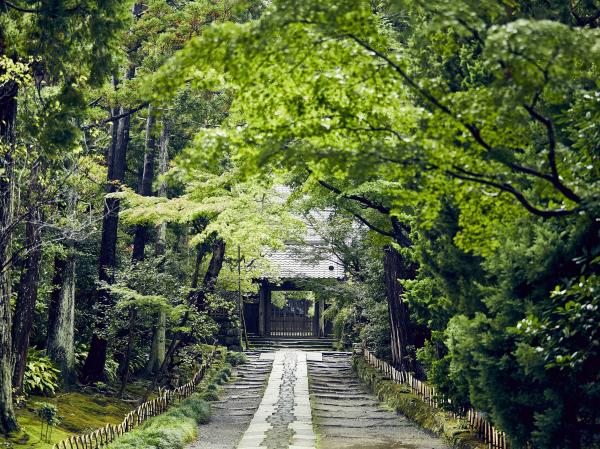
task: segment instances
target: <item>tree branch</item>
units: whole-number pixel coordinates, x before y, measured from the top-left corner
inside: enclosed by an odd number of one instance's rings
[[[344,193],[338,188],[326,182],[321,180],[317,180],[320,185],[329,190],[347,199],[354,200],[364,205],[369,208],[376,210],[382,213],[382,214],[389,215],[391,209],[377,202],[364,197],[359,195],[349,195]]]
[[[148,106],[148,102],[145,102],[131,109],[130,109],[123,113],[106,118],[95,123],[84,125],[80,128],[83,130],[86,130],[104,125],[110,122],[114,122],[131,115],[135,113]]]
[[[557,168],[556,157],[556,148],[557,144],[556,139],[556,135],[553,123],[550,119],[537,112],[534,107],[524,103],[524,107],[533,119],[541,123],[545,126],[547,133],[549,151],[548,158],[551,170],[551,177],[549,180],[564,196],[573,201],[579,203],[581,202],[581,198],[572,190],[561,182]]]
[[[455,116],[448,107],[443,104],[427,90],[418,85],[400,66],[383,53],[372,47],[366,42],[352,34],[346,35],[367,50],[371,52],[388,63],[409,85],[424,97],[431,103],[445,113],[453,117]]]
[[[445,171],[451,177],[490,186],[513,195],[526,210],[535,215],[545,218],[557,217],[570,215],[576,212],[576,209],[566,210],[546,210],[540,209],[532,205],[526,198],[523,193],[519,191],[509,184],[504,182],[502,183],[491,180],[484,176],[484,175],[471,173],[458,167],[454,168],[469,175],[465,175],[448,170]]]
[[[493,160],[519,172],[543,179],[549,182],[567,198],[574,202],[581,203],[581,198],[570,189],[560,182],[560,179],[554,176],[540,172],[534,169],[503,160],[494,156],[494,148],[483,137],[480,130],[475,124],[466,122],[460,119],[445,105],[437,98],[427,90],[418,85],[400,66],[383,53],[374,48],[364,41],[353,34],[346,35],[361,46],[383,60],[406,81],[408,85],[418,92],[422,96],[434,106],[467,129],[475,141],[489,153]],[[555,158],[555,151],[551,156]]]
[[[7,0],[0,0],[2,5],[3,4],[17,11],[25,13],[38,13],[41,11],[34,9],[32,9],[21,7]]]
[[[351,210],[346,208],[347,211],[362,223],[367,226],[367,227],[373,231],[378,233],[384,236],[395,238],[395,237],[394,233],[386,231],[374,225],[367,220],[359,214]]]

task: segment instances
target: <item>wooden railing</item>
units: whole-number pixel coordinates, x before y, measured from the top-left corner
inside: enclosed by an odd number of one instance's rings
[[[203,379],[206,372],[218,352],[218,348],[215,347],[189,382],[179,387],[172,390],[160,389],[157,397],[142,404],[127,414],[122,422],[116,425],[109,424],[90,433],[81,435],[75,435],[54,445],[52,449],[96,449],[112,443],[116,438],[130,431],[144,422],[148,419],[163,413],[175,402],[178,402],[193,394],[197,387]]]
[[[362,353],[366,361],[372,366],[380,371],[386,377],[396,383],[405,384],[410,387],[411,392],[419,397],[432,407],[443,409],[451,403],[449,399],[442,396],[432,387],[414,377],[411,373],[400,371],[396,369],[388,363],[377,358],[367,349],[361,346],[359,349]],[[497,429],[486,419],[484,414],[471,408],[459,413],[453,412],[453,417],[463,419],[467,422],[468,427],[475,432],[478,437],[487,444],[490,449],[508,449],[509,447],[505,433]]]

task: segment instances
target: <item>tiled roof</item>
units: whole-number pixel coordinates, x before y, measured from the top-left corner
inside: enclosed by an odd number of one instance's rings
[[[288,244],[284,250],[274,252],[268,256],[270,262],[279,269],[279,274],[281,278],[328,279],[340,279],[344,277],[344,271],[342,263],[339,259],[328,247],[323,239],[315,230],[311,224],[307,223],[307,230],[303,244],[293,243]]]
[[[344,270],[338,259],[332,254],[328,254],[319,247],[318,255],[308,253],[312,245],[308,245],[303,247],[289,245],[286,249],[269,255],[270,262],[277,267],[281,278],[286,278],[297,279],[301,278],[308,279],[340,279],[344,277]]]
[[[268,259],[278,270],[281,278],[294,279],[340,279],[344,277],[344,271],[340,260],[328,248],[326,243],[309,221],[324,222],[331,212],[327,210],[313,210],[310,214],[312,220],[305,220],[306,230],[302,245],[296,242],[287,244],[284,250],[276,251],[268,255]],[[276,186],[275,191],[280,195],[283,201],[290,195],[290,189],[285,186]]]

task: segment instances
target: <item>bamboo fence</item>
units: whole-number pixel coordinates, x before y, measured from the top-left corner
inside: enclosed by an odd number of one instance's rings
[[[444,406],[452,403],[449,399],[444,397],[432,387],[417,379],[410,373],[396,369],[388,363],[377,358],[367,349],[361,346],[362,355],[369,364],[381,372],[386,377],[396,383],[408,385],[412,393],[418,396],[431,407],[443,409]],[[483,441],[488,444],[488,449],[509,449],[509,447],[505,433],[495,428],[486,418],[484,414],[471,408],[458,413],[452,413],[454,418],[463,419],[467,422],[468,427]]]
[[[53,449],[95,449],[100,448],[111,443],[118,437],[130,431],[144,422],[148,419],[163,413],[175,402],[179,402],[193,394],[197,387],[203,379],[206,372],[218,352],[218,348],[216,346],[189,382],[179,387],[172,390],[160,389],[157,397],[142,404],[127,414],[122,422],[116,425],[108,424],[90,433],[81,435],[74,435],[53,445]]]

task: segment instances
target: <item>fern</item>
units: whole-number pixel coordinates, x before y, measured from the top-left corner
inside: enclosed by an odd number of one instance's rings
[[[25,393],[30,394],[35,393],[43,395],[53,395],[59,387],[59,377],[60,371],[56,369],[51,360],[42,352],[31,348],[28,352],[28,359],[24,376],[23,387]]]

